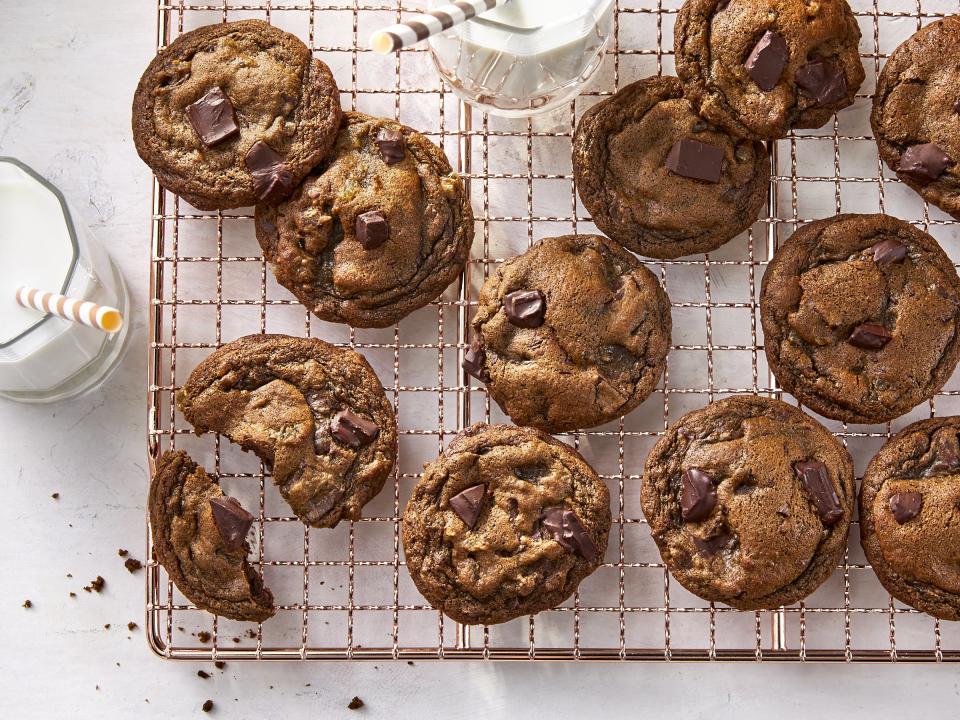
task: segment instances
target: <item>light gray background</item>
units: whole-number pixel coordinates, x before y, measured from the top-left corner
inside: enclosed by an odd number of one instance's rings
[[[131,350],[121,370],[102,392],[73,403],[36,407],[0,402],[0,469],[7,492],[0,505],[0,567],[6,578],[0,589],[0,705],[11,718],[178,717],[199,713],[200,703],[212,697],[222,717],[387,717],[396,718],[560,715],[573,718],[620,716],[759,717],[766,710],[781,718],[900,713],[909,718],[957,708],[957,667],[889,666],[470,664],[229,664],[224,674],[200,664],[164,662],[148,652],[142,631],[126,632],[127,621],[143,622],[143,574],[128,575],[115,551],[121,547],[144,559],[146,317],[150,174],[134,154],[129,129],[129,103],[137,78],[153,51],[154,0],[0,0],[0,154],[17,156],[59,184],[118,261],[130,285],[133,303]],[[80,588],[99,573],[108,581],[103,594],[87,594]],[[344,709],[355,693],[368,704],[360,714]],[[209,681],[195,676],[202,666],[215,674]],[[26,597],[35,605],[30,611],[20,607]]]

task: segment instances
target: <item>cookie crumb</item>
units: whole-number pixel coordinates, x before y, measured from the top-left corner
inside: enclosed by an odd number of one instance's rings
[[[223,661],[215,661],[214,665],[217,669],[222,670],[226,667],[226,663]]]
[[[197,676],[201,678],[202,679],[208,679],[211,677],[210,674],[205,671],[201,669],[197,671]]]
[[[58,500],[60,496],[59,492],[54,492],[53,494],[52,492],[51,498],[55,500]]]
[[[239,644],[241,641],[242,640],[238,637],[233,637],[232,640],[235,643]]]
[[[412,661],[407,661],[407,665],[410,666],[414,666],[414,662]]]
[[[23,608],[28,609],[32,608],[33,605],[31,600],[27,599],[23,602],[22,606]]]
[[[69,591],[69,597],[74,598],[78,597],[76,593],[71,591],[70,593]]]
[[[128,631],[133,631],[137,629],[139,625],[135,622],[131,621],[127,624]]]
[[[118,556],[122,557],[126,557],[128,554],[128,550],[124,549],[120,548],[122,549],[118,549]]]
[[[352,710],[356,710],[360,709],[364,707],[364,703],[358,696],[354,696],[347,706],[348,709]]]
[[[202,643],[210,643],[212,636],[208,631],[201,631],[197,633],[198,640]]]
[[[212,700],[208,699],[202,704],[201,708],[203,712],[208,713],[213,709],[214,705]]]
[[[98,575],[94,580],[90,581],[89,585],[83,587],[83,590],[89,593],[93,591],[100,593],[103,589],[105,585],[105,581],[103,577]]]
[[[246,630],[246,636],[251,639],[256,639],[257,635],[255,631],[251,629]]]
[[[125,560],[124,565],[128,571],[132,574],[138,571],[143,567],[142,563],[138,560],[133,558],[129,558]]]
[[[111,626],[111,624],[109,623],[107,623],[103,626],[105,630],[109,630]]]

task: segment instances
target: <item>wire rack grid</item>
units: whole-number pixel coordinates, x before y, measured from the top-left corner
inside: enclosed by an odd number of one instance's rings
[[[683,413],[729,394],[781,394],[765,365],[757,304],[759,280],[777,244],[802,222],[840,212],[890,212],[934,234],[954,258],[958,257],[959,224],[924,203],[884,168],[870,134],[868,116],[876,75],[890,51],[924,24],[959,10],[956,0],[852,0],[863,34],[861,50],[868,77],[855,105],[821,130],[797,133],[770,146],[772,174],[767,212],[749,231],[713,254],[651,264],[673,300],[674,342],[663,382],[642,407],[608,426],[562,436],[584,455],[610,487],[615,521],[604,563],[561,608],[501,625],[473,628],[456,625],[428,606],[412,585],[404,567],[397,520],[422,469],[459,429],[479,420],[508,421],[484,391],[459,370],[479,286],[497,264],[545,236],[596,230],[578,201],[570,161],[571,136],[582,112],[629,81],[673,70],[672,33],[679,0],[618,0],[613,41],[591,89],[564,110],[533,120],[502,120],[465,107],[437,80],[427,52],[417,47],[383,59],[365,50],[370,32],[421,8],[421,4],[265,0],[259,4],[158,2],[157,45],[161,48],[180,33],[208,23],[259,16],[298,35],[335,71],[345,107],[400,119],[440,143],[469,185],[476,216],[476,240],[466,273],[441,299],[387,330],[360,330],[319,322],[275,283],[254,239],[251,210],[200,213],[155,184],[152,224],[149,443],[151,462],[168,447],[186,448],[257,516],[252,560],[277,598],[278,614],[264,624],[234,623],[197,610],[176,590],[148,548],[147,635],[155,653],[174,659],[427,659],[960,661],[960,631],[893,601],[882,589],[862,555],[855,521],[846,558],[827,583],[802,603],[773,612],[743,612],[701,601],[670,580],[638,507],[643,459],[659,435]],[[295,519],[279,498],[262,463],[212,434],[197,437],[175,410],[175,392],[201,358],[223,343],[255,331],[310,335],[362,351],[380,375],[400,422],[400,453],[391,483],[365,508],[364,519],[329,530],[307,529]],[[921,417],[960,411],[960,379],[954,378],[934,400],[890,425],[863,427],[824,421],[850,449],[859,470],[892,432]]]

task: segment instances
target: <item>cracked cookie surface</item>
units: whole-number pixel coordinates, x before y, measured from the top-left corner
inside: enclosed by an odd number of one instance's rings
[[[714,250],[751,226],[757,219],[767,199],[770,165],[763,143],[739,139],[699,118],[683,95],[683,86],[676,77],[651,77],[631,84],[588,110],[578,124],[574,139],[574,168],[579,196],[599,228],[618,243],[639,254],[657,258],[672,258]],[[671,151],[679,141],[704,143],[723,157],[713,181],[679,175],[667,168]]]
[[[683,416],[657,443],[647,458],[640,503],[662,557],[670,572],[685,588],[703,599],[722,602],[742,610],[772,609],[801,600],[823,583],[842,560],[854,504],[854,477],[851,456],[827,430],[799,410],[780,401],[756,396],[734,396]]]
[[[183,451],[165,452],[159,459],[151,482],[148,503],[154,552],[176,586],[197,607],[230,619],[262,622],[275,614],[273,596],[260,577],[248,564],[249,545],[245,542],[226,542],[214,517],[211,501],[217,502],[224,497],[219,485]]]
[[[334,142],[342,115],[338,89],[328,66],[313,57],[301,40],[256,19],[205,26],[181,35],[155,57],[142,76],[133,101],[133,136],[139,156],[153,169],[161,185],[201,210],[223,209],[254,205],[261,198],[246,158],[255,143],[264,143],[276,154],[289,174],[283,178],[288,192],[324,157]],[[219,135],[204,138],[190,120],[190,107],[218,88],[227,99],[207,108],[207,122],[223,129]],[[284,192],[277,186],[272,192]]]
[[[535,429],[478,424],[460,432],[436,460],[428,464],[405,510],[402,522],[403,547],[408,568],[417,588],[432,605],[456,621],[467,624],[497,623],[549,609],[563,602],[602,561],[611,522],[608,489],[582,457],[570,447]]]
[[[893,52],[879,76],[871,116],[871,123],[881,155],[886,164],[897,173],[899,178],[928,201],[960,220],[960,16],[950,16],[931,23],[909,38]],[[940,165],[910,169],[911,163],[906,163],[906,173],[901,166],[906,152],[929,143],[935,144],[947,161],[941,169]]]
[[[906,427],[884,445],[866,468],[860,491],[860,521],[861,541],[867,558],[882,584],[893,596],[917,609],[942,619],[960,621],[960,535],[956,532],[960,517],[960,417],[944,417],[921,421]]]
[[[346,114],[333,150],[287,201],[275,206],[257,206],[255,231],[265,257],[272,263],[276,279],[320,319],[363,327],[387,327],[437,298],[458,276],[466,263],[473,236],[473,217],[463,181],[453,172],[443,151],[418,132],[393,121],[353,112]],[[382,138],[393,137],[383,147]],[[375,229],[367,220],[375,217]]]
[[[687,0],[680,9],[675,28],[676,72],[683,81],[686,95],[703,117],[740,136],[757,139],[784,138],[791,129],[818,128],[827,123],[836,112],[852,104],[865,75],[857,47],[862,33],[846,0]],[[750,62],[756,50],[758,57]]]
[[[482,287],[473,326],[473,348],[483,353],[482,373],[491,395],[515,423],[555,433],[599,425],[632,411],[650,395],[662,375],[671,340],[671,315],[669,299],[654,275],[633,256],[608,239],[590,234],[543,239],[522,255],[502,263]],[[511,317],[507,301],[515,292],[540,292],[543,299],[542,322],[535,327]]]
[[[397,429],[393,410],[374,371],[358,352],[333,346],[318,339],[275,335],[249,335],[222,346],[199,364],[177,396],[178,407],[197,431],[216,431],[267,462],[281,494],[304,524],[316,527],[334,527],[341,519],[358,520],[363,506],[379,492],[392,469],[397,452]]]
[[[776,253],[763,278],[760,305],[766,355],[771,368],[784,389],[820,415],[854,423],[879,423],[898,417],[934,395],[947,382],[960,356],[960,341],[957,330],[960,319],[960,280],[949,258],[931,236],[898,219],[883,215],[843,215],[803,225]]]

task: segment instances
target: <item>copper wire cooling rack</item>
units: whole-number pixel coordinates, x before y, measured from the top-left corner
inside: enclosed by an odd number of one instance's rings
[[[411,584],[403,560],[397,521],[425,462],[435,457],[457,430],[478,420],[505,421],[495,404],[459,370],[478,287],[502,259],[521,252],[539,237],[596,230],[577,200],[570,162],[571,137],[578,117],[600,98],[638,77],[673,72],[672,35],[679,0],[621,0],[617,6],[615,33],[602,68],[586,93],[567,109],[533,120],[502,120],[468,109],[442,86],[422,47],[383,58],[365,50],[370,33],[424,4],[285,2],[195,5],[181,1],[158,4],[158,46],[199,25],[251,17],[263,18],[300,36],[335,72],[345,107],[400,119],[440,143],[469,184],[477,221],[472,258],[464,277],[437,301],[387,330],[358,330],[319,322],[275,283],[254,239],[251,210],[201,213],[155,185],[153,213],[149,415],[151,461],[169,447],[185,448],[258,516],[252,558],[275,594],[279,613],[263,625],[220,620],[189,605],[150,554],[146,596],[149,643],[163,657],[185,659],[468,659],[960,661],[960,630],[891,601],[864,560],[854,522],[847,557],[828,582],[803,603],[772,612],[741,612],[707,603],[685,592],[665,571],[638,506],[644,456],[665,428],[689,410],[735,392],[781,395],[765,365],[756,304],[760,279],[773,249],[801,223],[840,212],[889,212],[931,232],[955,258],[960,257],[960,224],[925,204],[881,165],[867,120],[876,74],[892,49],[923,25],[960,9],[956,0],[855,0],[852,4],[863,32],[861,50],[868,77],[855,104],[821,130],[798,133],[770,147],[773,176],[767,213],[751,230],[713,254],[651,264],[673,300],[674,341],[664,381],[642,407],[614,424],[565,436],[610,484],[614,525],[605,562],[562,607],[500,626],[468,628],[456,625],[429,607]],[[331,530],[307,529],[289,513],[260,462],[212,434],[196,437],[174,408],[174,393],[197,363],[220,344],[257,331],[317,336],[362,351],[379,374],[401,422],[400,456],[392,479],[359,520]],[[956,377],[934,400],[891,425],[850,427],[826,421],[855,456],[858,474],[890,433],[919,418],[960,412],[960,381]]]

